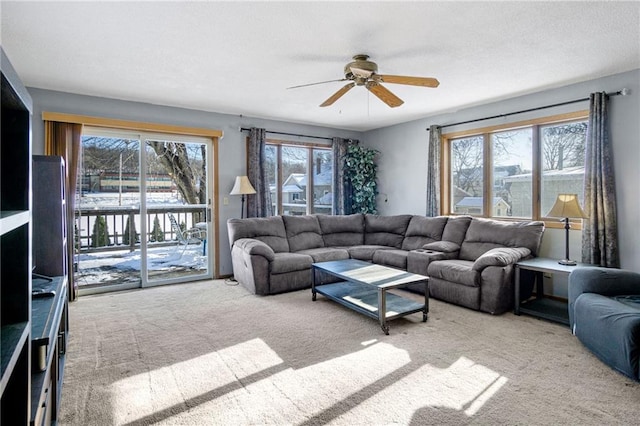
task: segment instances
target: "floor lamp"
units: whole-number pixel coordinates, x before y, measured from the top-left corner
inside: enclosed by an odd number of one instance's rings
[[[558,261],[559,264],[570,266],[575,266],[577,262],[569,259],[569,232],[570,226],[569,219],[572,218],[582,219],[587,217],[579,204],[577,194],[559,194],[554,205],[551,210],[547,215],[549,217],[563,218],[566,237],[565,248],[566,252],[565,259]]]
[[[255,194],[256,192],[254,188],[249,180],[247,176],[237,176],[233,187],[229,195],[241,195],[241,218],[244,218],[244,214],[245,210],[244,205],[245,199],[245,195]],[[233,276],[224,281],[228,285],[237,285],[238,283],[234,276]]]
[[[245,209],[244,208],[245,199],[245,195],[254,194],[256,193],[256,191],[249,180],[247,176],[237,176],[233,187],[229,195],[241,195],[241,218],[244,218]]]

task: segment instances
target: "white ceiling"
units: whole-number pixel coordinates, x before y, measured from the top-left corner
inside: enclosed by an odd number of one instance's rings
[[[26,86],[76,93],[354,130],[368,130],[474,105],[640,68],[640,2],[210,2],[13,2],[1,1],[1,44]],[[406,103],[392,110],[361,86],[353,89],[329,108],[317,107],[344,84],[340,82],[289,90],[288,86],[343,78],[343,66],[357,53],[369,54],[381,73],[439,78],[440,87],[436,89],[389,84],[385,85]]]

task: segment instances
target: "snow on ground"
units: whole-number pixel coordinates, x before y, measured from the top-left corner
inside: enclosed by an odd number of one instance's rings
[[[140,207],[140,194],[136,192],[123,192],[120,199],[119,194],[114,192],[93,192],[91,193],[83,193],[82,195],[76,194],[76,207],[85,209],[99,207],[103,208],[120,207]],[[168,205],[186,205],[177,191],[169,192],[150,192],[146,194],[146,199],[147,205],[165,204]]]
[[[128,250],[90,253],[84,253],[77,255],[78,268],[75,277],[80,286],[95,284],[118,284],[128,282],[136,282],[140,281],[141,261],[141,253],[139,249],[132,252]],[[151,248],[147,250],[147,269],[151,278],[158,279],[173,277],[183,275],[205,274],[207,267],[207,256],[203,255],[201,243],[200,245],[189,245],[183,254],[183,247],[174,246]]]
[[[100,284],[116,284],[140,281],[141,261],[141,251],[138,249],[132,252],[128,250],[87,253],[81,253],[75,257],[78,264],[76,279],[80,286],[84,286]],[[149,247],[147,251],[147,268],[150,279],[160,279],[185,275],[203,274],[207,270],[207,256],[203,255],[202,245],[189,245],[183,254],[183,247],[177,244],[173,246],[157,247]],[[140,208],[140,194],[136,192],[124,192],[120,194],[112,192],[96,193],[90,193],[76,194],[76,208],[87,209],[107,209],[117,207],[131,207]],[[177,191],[170,192],[150,192],[146,194],[147,207],[155,207],[160,205],[175,206],[186,205]],[[85,235],[88,231],[79,225],[81,234]],[[115,230],[122,236],[122,229]]]

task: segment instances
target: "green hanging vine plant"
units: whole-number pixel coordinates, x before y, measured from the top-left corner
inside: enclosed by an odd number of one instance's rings
[[[376,178],[377,168],[375,161],[375,157],[379,151],[354,144],[348,146],[345,161],[345,175],[351,188],[352,201],[351,208],[351,213],[362,213],[377,214],[376,202],[377,188],[377,182]]]

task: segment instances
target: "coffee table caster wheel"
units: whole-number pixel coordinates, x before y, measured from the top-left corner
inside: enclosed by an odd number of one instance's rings
[[[428,315],[425,313],[423,313],[423,318],[422,322],[427,322],[428,318]]]
[[[389,326],[385,324],[386,325],[381,325],[381,327],[382,331],[386,334],[384,335],[389,335]]]
[[[316,294],[314,291],[312,294],[312,301],[316,301]]]

